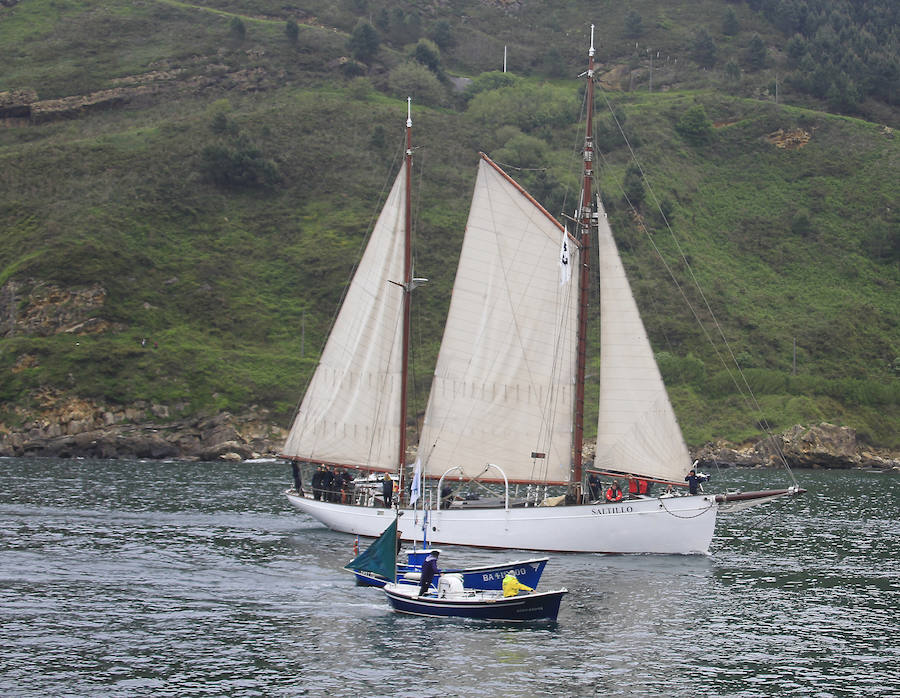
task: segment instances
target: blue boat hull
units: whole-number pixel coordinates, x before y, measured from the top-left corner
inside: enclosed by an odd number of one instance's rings
[[[498,590],[502,589],[502,579],[509,573],[514,574],[520,583],[536,589],[549,558],[545,557],[518,561],[507,562],[500,565],[490,565],[458,569],[443,569],[442,573],[462,574],[464,587],[469,589]],[[358,585],[382,587],[389,581],[393,581],[374,573],[368,572],[354,571]],[[397,564],[398,582],[418,585],[418,581],[409,581],[402,578],[405,573],[420,573],[422,564]],[[437,575],[433,582],[435,586],[439,583],[440,575]]]
[[[486,595],[473,591],[464,598],[439,598],[435,595],[421,597],[411,596],[406,593],[395,591],[398,585],[388,584],[384,590],[391,605],[396,612],[414,615],[436,617],[454,617],[485,620],[520,622],[543,620],[556,621],[558,614],[562,596],[568,592],[564,589],[555,591],[530,593],[513,597],[503,597],[498,594]]]

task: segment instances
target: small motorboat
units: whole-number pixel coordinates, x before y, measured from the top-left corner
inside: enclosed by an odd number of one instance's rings
[[[501,590],[503,577],[511,573],[522,583],[536,589],[549,557],[525,559],[497,564],[442,570],[442,574],[461,574],[464,588],[486,590]],[[396,572],[398,584],[413,584],[418,588],[422,564],[432,549],[406,551],[407,563],[398,563]],[[364,570],[353,570],[358,585],[383,587],[387,583],[393,580],[375,572]],[[438,585],[441,575],[436,575],[433,584]]]
[[[567,592],[565,588],[553,591],[520,593],[514,596],[503,596],[503,591],[465,588],[461,574],[443,572],[437,589],[420,597],[418,587],[410,584],[386,583],[383,588],[394,611],[413,615],[439,617],[455,617],[488,620],[520,622],[545,620],[556,621],[562,597]]]

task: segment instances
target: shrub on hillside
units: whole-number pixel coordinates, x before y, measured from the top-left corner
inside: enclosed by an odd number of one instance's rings
[[[676,124],[676,130],[687,140],[694,143],[704,143],[708,141],[712,134],[712,123],[707,115],[703,106],[698,104],[691,107],[683,114]]]
[[[474,78],[467,86],[464,95],[467,100],[482,92],[495,90],[501,88],[514,86],[522,79],[513,74],[500,71],[490,71],[481,74]]]
[[[444,103],[445,92],[444,88],[436,76],[426,66],[414,61],[410,61],[397,66],[390,71],[388,78],[388,87],[391,94],[401,98],[413,96],[416,102],[431,106],[438,106]]]
[[[564,88],[559,88],[549,85],[517,84],[517,85],[477,94],[470,102],[466,113],[468,118],[476,120],[479,124],[491,124],[496,128],[506,124],[516,126],[526,133],[547,127],[568,126],[577,120],[577,107],[572,91]]]
[[[299,27],[296,21],[290,18],[286,23],[285,29],[285,33],[289,41],[295,43],[299,36]]]
[[[243,22],[239,17],[236,16],[231,18],[230,27],[230,32],[237,40],[243,40],[246,35],[246,28]]]
[[[233,145],[218,144],[205,147],[202,152],[203,169],[206,176],[219,186],[235,188],[265,188],[272,187],[280,181],[280,176],[274,163],[264,157],[259,149],[239,138],[237,143]]]

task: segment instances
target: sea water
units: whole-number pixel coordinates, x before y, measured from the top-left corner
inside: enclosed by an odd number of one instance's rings
[[[900,474],[853,471],[796,471],[807,495],[719,517],[710,556],[553,554],[539,587],[567,589],[557,623],[515,625],[402,616],[392,612],[380,590],[356,586],[344,566],[353,556],[354,537],[328,530],[290,507],[282,492],[290,483],[290,468],[279,462],[229,464],[0,458],[0,696],[142,696],[536,696],[900,696]],[[731,469],[715,473],[707,490],[762,489],[787,482],[779,471]],[[464,566],[534,556],[530,553],[443,546],[442,565]]]

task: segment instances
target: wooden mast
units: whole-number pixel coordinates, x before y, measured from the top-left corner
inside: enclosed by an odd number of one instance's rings
[[[398,502],[402,499],[404,491],[404,470],[406,455],[406,419],[408,407],[407,402],[408,366],[410,327],[410,306],[412,287],[411,264],[411,178],[412,158],[411,135],[411,98],[408,98],[408,114],[406,124],[405,181],[405,212],[404,268],[403,285],[404,294],[403,301],[402,351],[401,390],[400,423],[398,466]]]
[[[572,486],[576,500],[580,503],[583,473],[584,406],[585,396],[587,317],[588,312],[590,269],[590,234],[594,218],[592,195],[593,167],[593,147],[592,129],[594,90],[594,25],[591,25],[591,42],[588,67],[586,74],[587,83],[586,102],[586,132],[583,153],[584,164],[581,198],[578,220],[580,246],[579,315],[577,343],[576,390],[574,429]]]

